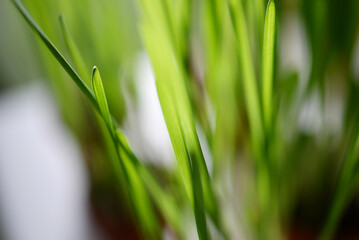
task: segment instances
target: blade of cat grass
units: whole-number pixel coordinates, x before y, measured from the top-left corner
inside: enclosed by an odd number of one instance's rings
[[[187,156],[185,141],[181,132],[178,114],[175,106],[174,97],[171,96],[172,92],[164,80],[167,78],[177,78],[176,71],[172,72],[162,66],[164,57],[168,62],[173,60],[166,58],[170,56],[164,55],[170,51],[170,49],[166,49],[166,51],[161,50],[162,46],[169,47],[165,36],[158,34],[153,34],[151,30],[152,26],[150,26],[148,22],[142,24],[142,33],[145,45],[151,59],[152,65],[155,70],[157,91],[162,110],[173,147],[186,191],[191,204],[193,205],[193,199],[190,161]],[[158,42],[157,39],[162,40],[162,42]]]
[[[262,0],[254,0],[255,11],[256,19],[256,24],[259,40],[262,40],[263,36],[263,30],[264,16],[265,8],[264,1]]]
[[[120,131],[116,131],[116,139],[120,142],[122,146],[118,145],[118,150],[125,172],[127,178],[129,183],[128,188],[132,202],[141,225],[142,229],[144,229],[146,234],[150,234],[147,236],[143,236],[150,239],[154,239],[158,238],[159,228],[156,217],[154,212],[143,181],[138,170],[136,166],[136,161],[132,158],[126,152],[131,151],[127,141],[124,135]]]
[[[240,0],[228,0],[233,26],[237,41],[237,47],[239,58],[241,74],[242,74],[243,83],[246,108],[248,112],[253,148],[254,153],[257,159],[261,154],[261,149],[263,145],[263,138],[264,140],[263,129],[260,102],[253,63],[250,48],[245,16],[244,15],[242,4]]]
[[[79,72],[80,76],[86,80],[89,80],[88,72],[83,59],[73,39],[69,33],[62,15],[59,15],[59,20],[62,32],[65,42],[70,54],[73,61]]]
[[[269,216],[271,191],[270,186],[270,176],[268,163],[265,158],[265,135],[262,114],[261,102],[259,97],[257,84],[249,42],[249,37],[241,0],[228,0],[233,26],[237,42],[237,47],[243,84],[243,89],[246,107],[248,114],[250,128],[251,144],[254,159],[257,166],[257,183],[258,204],[262,215],[258,227],[259,238],[263,238],[266,234],[267,224],[266,222]]]
[[[176,210],[175,206],[168,196],[163,192],[144,166],[142,166],[133,153],[125,137],[118,128],[116,134],[116,140],[118,140],[119,148],[120,160],[123,161],[123,166],[131,187],[129,188],[135,208],[144,228],[149,232],[153,231],[151,234],[155,236],[155,232],[158,232],[158,225],[143,183],[146,182],[150,191],[155,200],[158,200],[158,205],[162,212],[169,222],[171,224],[178,230],[179,229],[178,214],[174,211]],[[103,117],[111,133],[114,129],[112,124],[107,102],[99,71],[98,71],[97,67],[93,67],[92,81],[94,92],[100,108]],[[141,180],[145,177],[145,181]]]
[[[358,114],[355,121],[347,147],[346,153],[342,169],[339,176],[337,187],[335,191],[334,197],[329,214],[320,237],[319,240],[328,240],[332,238],[335,231],[338,223],[348,201],[358,183],[357,174],[358,176],[358,166],[359,160],[357,146],[359,139],[359,114]]]
[[[200,165],[200,161],[205,160],[198,157],[201,152],[199,145],[194,141],[193,132],[188,132],[194,130],[194,123],[191,123],[190,116],[190,105],[189,100],[186,96],[186,91],[179,66],[175,63],[175,59],[171,54],[172,50],[164,33],[154,31],[147,22],[142,25],[142,32],[145,44],[151,58],[156,77],[156,83],[158,95],[165,120],[172,144],[183,180],[187,194],[194,212],[196,220],[203,218],[199,215],[205,216],[204,209],[199,207],[195,202],[194,189],[195,187],[193,183],[191,166],[195,160]],[[199,237],[204,238],[208,235],[204,233],[207,228],[202,226],[207,222],[196,222]],[[209,176],[204,175],[203,169],[201,170],[199,166],[199,176],[202,181],[203,177],[208,177],[208,182],[202,182],[203,185],[209,184]],[[202,191],[196,191],[196,194],[202,194]],[[193,158],[189,158],[189,153],[192,153]],[[209,201],[213,200],[210,197],[206,196]]]
[[[95,109],[99,111],[99,108],[92,92],[77,73],[75,71],[61,54],[49,39],[46,35],[37,24],[21,3],[17,0],[10,0],[14,5],[34,32],[39,36],[42,41],[52,54],[57,60],[63,68],[70,76],[83,93],[88,98],[91,103],[95,108]]]
[[[201,176],[203,184],[203,192],[206,196],[205,203],[209,210],[210,215],[214,217],[216,211],[215,202],[212,189],[211,189],[209,176],[197,135],[192,114],[191,104],[189,100],[188,94],[184,77],[185,75],[183,70],[182,61],[175,46],[172,35],[168,33],[168,26],[163,24],[160,20],[166,16],[164,12],[164,6],[157,6],[156,8],[150,3],[153,1],[143,0],[141,2],[146,13],[146,20],[142,27],[142,34],[155,71],[157,86],[161,84],[165,85],[170,94],[171,101],[175,112],[174,118],[177,118],[176,122],[183,128],[185,139],[189,142],[188,146],[196,150],[192,151],[196,154],[196,159],[198,160],[199,168],[202,174]],[[186,171],[185,182],[187,192],[191,200],[191,188],[189,184],[190,180],[190,171],[183,169],[182,174]],[[161,106],[165,108],[168,101],[162,101]],[[166,5],[173,5],[173,1],[166,1]],[[183,167],[185,164],[178,164]],[[164,115],[168,115],[164,110]],[[187,164],[187,169],[189,169],[189,164]],[[172,130],[168,127],[169,132]],[[158,0],[155,0],[157,5]],[[176,134],[178,137],[180,134]]]
[[[147,189],[157,206],[166,221],[173,230],[179,234],[181,234],[181,223],[180,225],[181,214],[179,209],[173,197],[165,192],[161,188],[153,177],[145,167],[141,165],[139,168],[139,172],[143,180],[146,184]]]
[[[100,111],[101,114],[108,128],[112,135],[114,130],[110,114],[105,93],[100,74],[96,66],[94,66],[92,71],[92,75],[91,80],[92,78],[92,84],[95,96],[97,100]]]
[[[119,138],[122,145],[118,145],[118,150],[120,161],[122,164],[123,169],[128,181],[129,185],[127,188],[134,207],[138,217],[138,219],[146,233],[154,238],[158,232],[158,227],[155,215],[153,211],[152,207],[143,183],[134,163],[128,153],[130,149],[127,142],[124,137],[118,130],[116,133],[112,122],[102,81],[99,71],[95,65],[92,72],[92,84],[96,99],[97,99],[101,114],[107,126],[110,133],[113,137],[115,144]]]
[[[202,189],[202,185],[200,176],[201,176],[200,170],[199,170],[197,161],[193,159],[191,162],[192,162],[192,175],[193,187],[194,205],[195,217],[198,235],[200,240],[204,240],[209,239],[205,213],[205,209],[203,196]],[[191,158],[191,153],[188,153],[190,158]]]
[[[178,230],[179,223],[175,221],[175,217],[178,222],[178,215],[175,211],[175,206],[170,199],[160,188],[157,183],[148,172],[146,168],[140,163],[130,148],[126,139],[122,132],[118,128],[116,139],[118,139],[120,156],[129,179],[129,181],[134,190],[131,190],[135,202],[137,202],[135,205],[140,216],[140,219],[144,219],[145,223],[145,226],[150,226],[149,230],[159,228],[154,225],[156,221],[154,215],[150,209],[152,209],[147,196],[145,196],[143,182],[151,183],[148,187],[154,198],[157,202],[159,207],[167,218],[174,226]],[[99,71],[98,71],[97,67],[93,67],[92,81],[94,92],[100,108],[101,113],[111,133],[114,129],[112,124],[107,102]],[[140,181],[144,176],[147,181]],[[166,199],[168,202],[164,203]]]
[[[123,168],[119,163],[117,158],[117,150],[114,151],[110,146],[113,142],[112,132],[105,132],[109,129],[108,125],[109,120],[101,122],[102,117],[103,113],[99,113],[95,115],[102,133],[107,150],[110,155],[109,158],[117,178],[121,185],[123,189],[127,188],[125,185],[127,181],[124,177]],[[60,14],[59,19],[63,36],[65,40],[67,47],[71,57],[75,64],[79,69],[82,76],[86,76],[87,75],[84,62],[80,52],[79,52],[77,47],[66,27],[63,17]],[[93,77],[95,68],[94,68],[91,75],[91,80]],[[107,111],[107,106],[103,106],[103,110]],[[130,196],[126,195],[127,199]],[[102,77],[96,76],[100,79]],[[93,85],[92,80],[90,84]],[[105,105],[107,104],[105,98]],[[99,71],[97,74],[99,75]],[[100,91],[104,91],[103,89]]]
[[[273,96],[272,92],[273,86],[274,51],[275,33],[275,4],[273,0],[270,0],[268,3],[266,12],[264,32],[263,48],[262,63],[262,98],[263,114],[264,122],[267,132],[270,128],[272,123],[272,116]]]
[[[180,215],[179,210],[173,198],[164,191],[163,190],[148,170],[136,157],[130,147],[128,143],[124,134],[123,134],[118,128],[116,132],[117,136],[117,140],[124,153],[131,162],[131,164],[135,166],[141,178],[145,184],[148,191],[150,195],[151,195],[162,214],[170,226],[172,226],[174,230],[180,233]]]

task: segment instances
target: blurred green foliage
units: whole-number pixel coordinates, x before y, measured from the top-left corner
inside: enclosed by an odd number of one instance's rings
[[[132,206],[144,238],[157,238],[161,236],[160,228],[167,224],[178,238],[187,238],[185,209],[193,210],[199,238],[237,239],[239,232],[247,238],[262,239],[285,239],[302,226],[313,229],[312,236],[327,240],[333,237],[343,215],[350,204],[357,199],[358,177],[359,92],[355,50],[359,48],[359,2],[354,0],[279,0],[275,1],[253,0],[199,0],[195,1],[183,0],[104,0],[58,1],[34,0],[22,2],[43,31],[71,64],[87,87],[91,85],[91,69],[95,64],[101,71],[101,78],[95,74],[93,91],[80,88],[98,113],[93,114],[89,105],[42,43],[33,39],[10,5],[10,1],[1,2],[0,26],[4,28],[0,37],[1,88],[39,77],[49,80],[65,121],[82,144],[87,156],[96,198],[105,206],[103,189],[111,189],[106,193],[121,190],[116,198]],[[144,49],[147,53],[155,75],[158,95],[177,161],[180,178],[177,171],[147,165],[135,156],[120,128],[128,111],[125,107],[124,93],[128,92],[133,99],[137,98],[134,80],[137,54]],[[309,59],[298,59],[306,64],[306,70],[294,65],[290,70],[282,58],[296,55],[297,47],[304,50]],[[284,26],[294,21],[303,40],[288,43]],[[214,166],[210,170],[204,158],[203,147],[207,143]],[[132,211],[124,210],[119,213],[131,217]],[[203,132],[205,137],[200,141],[199,132]],[[166,220],[161,224],[160,215]]]

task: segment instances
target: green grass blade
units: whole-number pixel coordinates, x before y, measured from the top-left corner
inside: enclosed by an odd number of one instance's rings
[[[117,131],[115,135],[113,126],[102,81],[98,68],[95,66],[92,72],[92,84],[96,99],[97,99],[101,114],[111,134],[114,135],[114,141],[119,143],[118,148],[119,157],[123,167],[129,186],[127,187],[136,213],[141,224],[142,229],[153,238],[157,235],[159,227],[149,199],[143,182],[138,170],[139,163],[131,150],[125,137],[121,131]]]
[[[152,26],[146,21],[142,25],[142,36],[144,40],[145,46],[151,58],[152,65],[155,70],[157,91],[162,110],[169,134],[180,171],[187,195],[192,205],[193,205],[193,199],[190,160],[188,159],[185,142],[181,131],[178,113],[175,106],[174,96],[170,87],[166,82],[167,78],[173,80],[170,82],[178,81],[177,68],[173,69],[173,64],[167,64],[169,67],[163,67],[163,63],[173,63],[170,54],[171,52],[165,33],[153,34]]]
[[[263,0],[254,0],[253,2],[255,9],[256,22],[256,26],[258,34],[259,41],[260,39],[261,41],[263,37],[262,33],[263,35],[264,17],[265,9],[265,5]]]
[[[167,223],[171,226],[173,230],[179,234],[181,233],[181,226],[180,222],[181,218],[181,214],[179,209],[173,197],[162,190],[162,189],[150,173],[145,167],[141,165],[139,169],[140,174],[143,180],[146,184],[147,189]]]
[[[232,21],[237,41],[237,48],[239,57],[240,67],[241,73],[242,75],[246,108],[248,112],[253,149],[256,158],[259,158],[263,144],[264,135],[260,102],[253,63],[251,52],[250,53],[249,37],[246,24],[246,20],[244,14],[242,4],[240,0],[229,0],[229,8],[231,13]]]
[[[191,172],[190,161],[187,156],[186,150],[185,141],[181,132],[180,126],[177,118],[177,114],[174,107],[168,91],[164,85],[157,82],[157,90],[158,94],[161,104],[162,111],[165,113],[164,116],[167,127],[171,140],[172,144],[176,157],[179,168],[186,191],[191,204],[194,205],[194,202],[192,188],[193,188],[192,183]]]
[[[92,75],[91,80],[92,78],[92,84],[96,99],[97,99],[98,104],[100,111],[101,114],[106,124],[110,131],[111,132],[113,131],[113,127],[109,110],[105,93],[101,77],[99,71],[95,65],[93,68]]]
[[[148,170],[136,157],[127,142],[125,135],[117,128],[117,139],[121,149],[122,147],[121,156],[129,160],[132,165],[136,167],[138,173],[148,191],[151,196],[167,222],[176,232],[180,233],[181,226],[180,223],[180,213],[175,201],[172,196],[168,195],[160,186]],[[130,163],[126,163],[129,165]]]
[[[231,15],[232,21],[237,42],[237,47],[239,58],[240,68],[243,84],[243,89],[246,109],[248,113],[251,139],[252,156],[256,163],[256,180],[258,199],[258,205],[261,215],[258,225],[258,233],[260,239],[267,235],[266,231],[268,225],[267,220],[270,216],[271,204],[271,183],[269,163],[266,160],[265,144],[266,136],[264,129],[264,125],[261,104],[252,57],[250,49],[249,38],[246,21],[241,0],[229,0],[229,8]]]
[[[131,149],[125,137],[120,130],[116,130],[116,138],[119,143],[118,146],[118,150],[129,185],[128,186],[128,190],[136,213],[141,224],[142,229],[144,229],[146,234],[150,235],[145,237],[151,239],[156,239],[156,235],[158,238],[159,228],[155,214],[146,190],[146,188],[143,179],[140,174],[141,173],[139,168],[141,168],[137,159],[128,153],[130,152],[132,153]]]
[[[197,161],[193,159],[191,162],[192,162],[192,175],[193,187],[194,203],[194,207],[195,217],[198,235],[200,240],[204,240],[209,239],[208,231],[207,226],[206,219],[204,202],[202,188],[201,177],[200,169],[199,169]],[[190,159],[191,157],[190,153],[189,153]]]
[[[265,20],[264,35],[263,45],[262,66],[262,99],[263,113],[264,123],[267,131],[270,129],[272,122],[273,92],[272,94],[273,84],[273,79],[274,57],[275,31],[275,16],[276,18],[275,9],[275,4],[273,0],[270,0],[268,3]]]
[[[64,20],[62,16],[63,15],[59,15],[59,20],[62,32],[65,42],[70,54],[73,61],[78,70],[79,74],[85,81],[90,79],[90,77],[88,74],[87,68],[83,59],[79,51],[79,50],[70,34],[67,28]]]
[[[195,214],[199,214],[201,210],[196,208],[193,192],[194,187],[193,183],[191,166],[193,161],[197,161],[201,183],[203,187],[203,192],[206,206],[214,212],[212,209],[216,209],[214,202],[214,196],[210,184],[209,174],[207,170],[199,143],[197,134],[195,129],[191,106],[184,80],[184,76],[182,67],[176,59],[174,52],[165,32],[158,31],[146,21],[142,26],[142,33],[146,47],[152,62],[156,77],[156,82],[158,95],[165,120],[169,134],[183,180],[187,194]],[[188,153],[192,153],[193,159],[189,158]]]
[[[333,200],[329,214],[326,220],[323,230],[319,239],[322,240],[327,240],[332,239],[341,216],[348,202],[350,197],[353,193],[358,183],[358,169],[359,159],[357,145],[358,147],[359,135],[359,113],[356,117],[353,128],[351,131],[350,138],[348,142],[347,148],[343,164],[342,169],[339,176],[337,187],[335,191]]]
[[[21,3],[17,0],[10,0],[14,5],[34,32],[37,34],[48,49],[57,60],[66,72],[68,73],[75,83],[85,95],[89,100],[96,110],[99,110],[96,100],[92,92],[77,73],[75,71],[61,54],[34,20]]]

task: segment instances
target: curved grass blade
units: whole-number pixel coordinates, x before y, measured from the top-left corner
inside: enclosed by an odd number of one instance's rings
[[[130,160],[132,165],[135,166],[140,177],[148,190],[148,191],[151,196],[164,217],[168,223],[176,232],[180,234],[181,225],[180,224],[180,213],[178,208],[173,198],[164,191],[163,190],[148,170],[136,157],[130,147],[123,133],[117,128],[117,139],[122,150],[121,154],[125,154],[122,156]]]
[[[246,21],[241,0],[228,0],[229,6],[236,39],[241,73],[243,82],[243,88],[246,107],[248,114],[250,128],[251,146],[257,169],[257,183],[258,202],[259,208],[262,214],[258,225],[259,229],[257,233],[261,236],[258,238],[262,238],[266,235],[267,220],[270,215],[271,204],[270,200],[271,194],[270,172],[269,163],[266,159],[265,145],[266,137],[263,120],[261,103],[259,95],[254,66],[250,49],[249,38]]]
[[[209,239],[205,213],[205,209],[203,196],[202,185],[200,176],[201,176],[197,161],[193,159],[191,162],[192,162],[192,175],[193,187],[194,205],[195,217],[198,235],[200,240],[205,240]],[[190,152],[188,157],[192,158]]]
[[[75,71],[61,54],[50,40],[33,19],[21,3],[17,0],[10,0],[14,5],[34,32],[39,36],[42,41],[57,60],[63,68],[70,76],[83,93],[88,99],[95,108],[95,109],[99,111],[99,106],[98,108],[97,102],[92,92],[77,73]]]
[[[262,118],[261,110],[260,101],[258,93],[258,88],[256,82],[255,72],[253,64],[251,52],[250,53],[249,37],[246,24],[246,20],[244,14],[242,4],[240,0],[229,0],[228,2],[235,34],[237,41],[237,47],[239,58],[241,72],[243,81],[244,93],[245,98],[246,108],[248,112],[253,149],[256,159],[261,158],[261,150],[263,146],[263,142],[264,138]]]
[[[193,190],[192,192],[193,187],[192,183],[190,161],[188,158],[186,150],[185,140],[182,135],[179,123],[178,124],[177,114],[173,105],[173,102],[170,96],[168,91],[164,85],[157,82],[157,90],[158,94],[161,104],[162,111],[164,112],[164,116],[169,134],[171,139],[172,144],[176,157],[179,168],[186,191],[190,202],[192,206],[194,205]]]
[[[124,170],[126,176],[129,184],[127,187],[130,194],[131,202],[132,202],[140,223],[141,224],[141,228],[145,230],[145,234],[149,234],[145,238],[152,239],[157,239],[160,231],[154,211],[147,193],[146,189],[134,160],[125,152],[131,150],[123,134],[119,131],[116,132],[116,137],[122,144],[118,146],[118,152],[120,156]]]
[[[348,202],[354,191],[356,186],[358,185],[359,163],[358,149],[357,149],[359,138],[359,114],[355,118],[354,124],[348,144],[341,172],[339,176],[337,187],[335,191],[334,197],[329,214],[320,237],[319,240],[328,240],[332,238],[334,234],[341,216]]]
[[[273,79],[274,57],[275,30],[275,20],[276,16],[275,9],[275,4],[273,0],[270,0],[267,7],[265,20],[264,35],[263,45],[262,66],[262,100],[263,112],[264,124],[267,131],[271,128],[272,120],[272,116],[273,96],[272,92],[273,86]]]
[[[131,199],[136,213],[141,224],[146,233],[150,235],[154,239],[158,232],[158,227],[155,215],[154,213],[144,185],[136,167],[136,162],[130,153],[132,153],[124,136],[120,131],[115,132],[114,126],[113,126],[101,77],[98,69],[95,65],[92,72],[92,84],[96,99],[97,99],[101,115],[103,118],[116,144],[119,140],[119,143],[117,147],[120,161],[121,163],[129,185],[127,187]]]
[[[169,225],[177,234],[181,234],[181,223],[180,225],[181,214],[179,209],[173,197],[165,192],[161,188],[153,177],[149,172],[144,166],[140,165],[138,170],[147,188],[149,193],[153,199],[164,218]]]
[[[111,133],[114,131],[110,113],[109,110],[105,93],[100,74],[98,68],[94,65],[92,72],[92,78],[91,76],[92,81],[92,85],[98,104],[100,111],[101,114],[105,122]]]
[[[74,62],[75,66],[76,66],[81,77],[85,79],[85,82],[87,79],[89,84],[89,79],[90,79],[87,72],[87,67],[86,69],[85,63],[79,51],[79,50],[70,34],[67,28],[64,20],[62,16],[63,15],[59,15],[59,20],[63,36],[67,47],[71,56],[71,57]]]
[[[160,102],[163,114],[172,144],[182,178],[185,188],[187,194],[191,204],[193,207],[193,198],[191,172],[191,166],[187,155],[185,141],[182,134],[173,96],[171,90],[166,82],[166,77],[174,80],[179,77],[176,74],[177,71],[169,68],[162,65],[163,62],[172,62],[168,45],[164,35],[155,34],[151,31],[152,25],[151,27],[147,21],[142,24],[142,36],[144,40],[145,46],[151,59],[152,65],[154,69],[156,77],[156,84],[158,97]],[[164,52],[163,47],[167,47]]]
[[[192,176],[193,173],[191,167],[195,160],[199,170],[199,176],[204,190],[200,192],[196,192],[196,194],[204,194],[205,205],[214,210],[214,196],[210,184],[209,174],[207,170],[199,143],[194,124],[190,102],[189,101],[181,67],[174,56],[170,41],[164,32],[159,31],[147,22],[142,25],[142,32],[145,44],[153,65],[155,71],[157,91],[166,124],[179,167],[188,197],[195,214],[195,219],[203,219],[198,214],[205,216],[204,208],[200,208],[195,204],[194,187]],[[196,222],[197,226],[201,232],[201,238],[208,235],[203,233],[205,228],[200,226],[207,222]],[[188,153],[192,153],[193,158],[190,158]]]

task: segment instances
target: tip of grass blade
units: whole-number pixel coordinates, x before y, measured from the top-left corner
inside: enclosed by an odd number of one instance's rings
[[[31,16],[24,6],[23,6],[21,2],[17,0],[11,0],[15,7],[33,31],[41,40],[58,62],[69,75],[77,86],[78,86],[83,93],[88,99],[95,108],[97,110],[99,110],[98,106],[93,94],[81,78],[63,56],[42,30],[37,23]]]
[[[97,101],[99,106],[100,112],[103,118],[111,132],[113,132],[113,127],[111,117],[108,106],[104,88],[103,85],[99,70],[95,65],[92,70],[92,75],[91,80],[92,78],[92,87]]]
[[[274,7],[275,5],[275,1],[273,0],[269,0],[267,5],[267,9],[270,7]]]
[[[272,124],[273,98],[273,83],[274,61],[275,37],[275,21],[276,16],[275,9],[275,4],[273,0],[269,0],[267,6],[265,20],[264,31],[262,63],[262,85],[263,83],[262,92],[262,99],[263,115],[265,128],[269,132]]]
[[[71,36],[65,22],[65,20],[61,13],[59,16],[59,21],[61,29],[67,48],[74,63],[78,72],[82,78],[86,81],[85,84],[90,84],[90,80],[85,62],[78,48],[77,47],[75,42]]]

